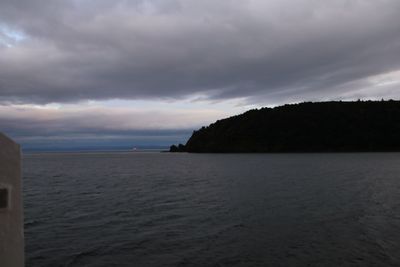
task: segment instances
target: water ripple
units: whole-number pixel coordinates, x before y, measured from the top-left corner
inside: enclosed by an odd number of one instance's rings
[[[246,154],[227,155],[148,153],[99,153],[95,154],[32,154],[24,156],[24,181],[25,227],[27,266],[246,266],[400,266],[400,194],[400,153],[352,154]]]

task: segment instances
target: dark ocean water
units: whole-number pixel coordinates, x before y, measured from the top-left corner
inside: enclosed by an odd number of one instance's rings
[[[30,154],[23,156],[26,248],[27,266],[275,266],[400,266],[400,153],[352,154],[181,154],[159,153],[67,153],[63,154]]]

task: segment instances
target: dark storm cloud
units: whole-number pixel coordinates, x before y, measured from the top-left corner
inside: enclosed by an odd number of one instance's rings
[[[349,93],[369,84],[364,78],[400,69],[400,2],[396,0],[335,1],[289,0],[259,1],[255,0],[199,1],[168,0],[158,1],[89,1],[0,0],[0,101],[31,103],[66,102],[90,99],[108,99],[181,98],[197,94],[212,99],[224,99],[238,97],[246,97],[255,102],[265,99],[276,101],[316,94],[321,98]]]

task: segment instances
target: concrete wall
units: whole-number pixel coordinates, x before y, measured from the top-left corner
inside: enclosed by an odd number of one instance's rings
[[[23,218],[22,187],[21,176],[21,161],[20,146],[1,133],[0,134],[0,267],[20,267],[24,266],[24,241]]]

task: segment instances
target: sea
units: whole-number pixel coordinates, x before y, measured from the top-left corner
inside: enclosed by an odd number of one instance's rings
[[[164,153],[150,152],[43,153],[30,153],[23,156],[26,262],[27,267],[88,266],[318,266],[400,266],[400,153],[264,154],[208,154]]]

